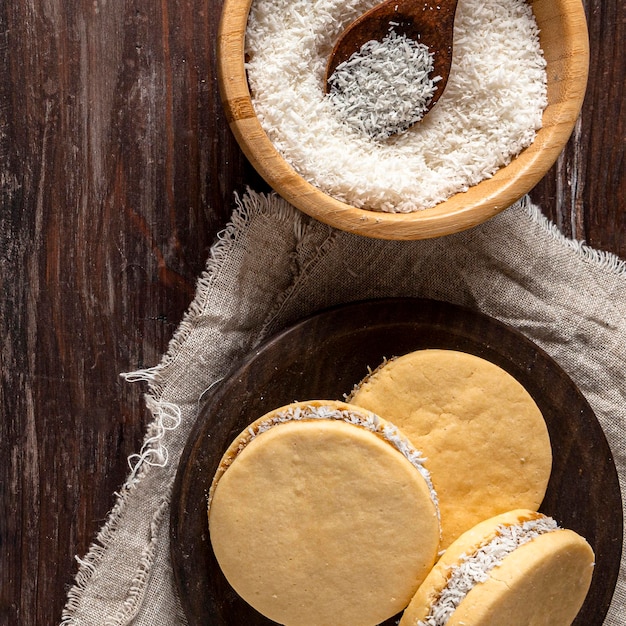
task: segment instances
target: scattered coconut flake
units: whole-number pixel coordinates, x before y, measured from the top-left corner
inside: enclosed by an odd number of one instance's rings
[[[497,528],[495,537],[472,554],[462,556],[458,565],[450,568],[451,574],[445,586],[437,600],[432,604],[429,614],[425,620],[419,620],[415,626],[445,626],[449,619],[461,602],[476,584],[486,581],[489,577],[489,572],[502,563],[504,559],[516,549],[522,545],[541,535],[559,529],[557,523],[551,518],[543,516],[537,519],[530,520],[514,525],[502,525]]]
[[[394,425],[388,422],[383,422],[376,414],[366,411],[358,412],[348,409],[339,409],[330,405],[302,405],[296,404],[276,413],[258,423],[254,423],[245,430],[245,438],[240,442],[234,455],[229,458],[224,459],[217,472],[210,490],[208,498],[208,504],[210,509],[213,491],[218,480],[236,458],[250,442],[263,433],[278,425],[293,421],[312,420],[337,420],[363,428],[379,436],[399,451],[419,472],[427,483],[432,501],[435,507],[438,520],[441,520],[437,494],[433,485],[430,473],[424,465],[426,459]]]

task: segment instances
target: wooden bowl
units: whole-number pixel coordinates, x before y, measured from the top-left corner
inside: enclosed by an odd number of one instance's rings
[[[586,19],[581,0],[535,0],[531,2],[540,33],[540,40],[547,63],[548,105],[543,114],[543,126],[538,132],[533,143],[493,176],[431,208],[411,213],[393,214],[356,208],[333,198],[303,179],[282,157],[267,136],[255,114],[244,67],[244,41],[251,0],[225,0],[217,42],[218,72],[221,95],[230,126],[241,148],[253,166],[275,191],[300,210],[323,222],[343,230],[374,238],[405,240],[432,238],[461,231],[486,221],[522,197],[547,173],[568,141],[581,108],[586,89],[589,59],[589,46]]]

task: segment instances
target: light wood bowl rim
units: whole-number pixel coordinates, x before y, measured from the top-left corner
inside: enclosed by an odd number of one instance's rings
[[[538,132],[533,143],[493,176],[431,208],[411,213],[386,213],[353,207],[331,197],[306,181],[279,154],[263,129],[254,112],[244,65],[244,40],[251,0],[224,0],[217,42],[218,81],[222,100],[230,127],[244,153],[255,169],[278,194],[300,210],[320,221],[342,230],[365,236],[383,239],[410,240],[438,237],[462,231],[484,222],[505,209],[531,190],[553,165],[568,141],[581,110],[586,90],[589,62],[589,43],[586,18],[582,0],[534,0],[531,4],[541,30],[540,36],[548,65],[548,105],[543,114],[543,126]]]

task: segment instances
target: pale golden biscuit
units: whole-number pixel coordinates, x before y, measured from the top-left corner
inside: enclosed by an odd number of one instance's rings
[[[482,520],[506,511],[519,508],[538,509],[544,497],[551,471],[552,455],[548,431],[542,415],[534,400],[519,382],[501,368],[477,356],[455,351],[434,349],[417,351],[386,362],[359,384],[348,400],[375,413],[397,425],[425,455],[440,502],[444,548],[463,532]]]
[[[569,626],[579,612],[590,586],[594,565],[594,553],[585,539],[573,531],[559,528],[553,519],[529,510],[510,511],[482,522],[453,542],[421,586],[404,613],[399,626]]]
[[[394,427],[365,410],[339,402],[298,403],[272,411],[246,429],[228,449],[211,487],[209,507],[209,528],[213,550],[224,575],[238,594],[267,618],[288,626],[373,626],[403,610],[430,570],[437,556],[440,531],[436,502],[418,453]]]

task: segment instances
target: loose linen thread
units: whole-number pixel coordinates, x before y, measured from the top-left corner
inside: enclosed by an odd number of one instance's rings
[[[155,418],[138,454],[131,454],[128,458],[128,463],[131,470],[126,482],[130,484],[135,481],[138,473],[144,464],[159,467],[165,467],[169,459],[168,449],[162,444],[166,432],[175,430],[180,425],[182,417],[180,408],[175,404],[163,401],[159,401],[147,394],[146,399],[146,405]]]

